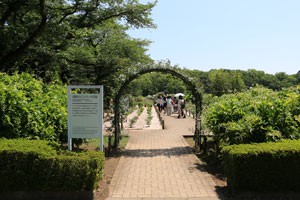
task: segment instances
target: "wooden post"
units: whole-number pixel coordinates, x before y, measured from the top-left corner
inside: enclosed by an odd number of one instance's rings
[[[112,145],[111,140],[112,140],[112,136],[113,135],[109,134],[108,139],[108,152],[110,155]]]
[[[123,120],[123,115],[121,113],[121,128],[123,131],[124,127],[123,122],[124,118]]]
[[[203,148],[205,155],[207,152],[207,137],[205,134],[203,137]]]

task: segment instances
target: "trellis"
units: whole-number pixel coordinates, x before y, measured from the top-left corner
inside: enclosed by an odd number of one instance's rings
[[[120,138],[121,133],[120,118],[120,100],[123,93],[130,83],[142,75],[153,72],[157,72],[169,74],[180,79],[186,84],[187,88],[192,94],[195,100],[196,113],[195,114],[195,130],[194,134],[195,144],[198,147],[200,147],[201,141],[201,123],[202,101],[202,94],[197,88],[193,81],[188,78],[187,77],[171,68],[151,68],[149,69],[143,69],[128,77],[121,86],[117,93],[116,94],[114,100],[114,136],[115,138],[114,143],[114,147],[118,149]]]

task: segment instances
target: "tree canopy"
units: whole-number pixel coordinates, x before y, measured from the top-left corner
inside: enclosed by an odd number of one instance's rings
[[[50,81],[55,77],[65,82],[105,82],[104,78],[112,74],[123,70],[133,64],[147,62],[151,61],[150,57],[145,54],[149,41],[130,38],[125,32],[130,28],[155,28],[155,25],[150,17],[152,9],[157,2],[142,4],[137,0],[21,0],[4,0],[0,2],[0,70],[6,72],[25,71],[32,72],[46,80]]]

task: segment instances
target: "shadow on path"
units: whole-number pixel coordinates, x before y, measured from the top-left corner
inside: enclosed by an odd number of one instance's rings
[[[164,156],[170,157],[173,156],[180,156],[189,154],[193,153],[193,152],[192,148],[187,146],[188,147],[176,147],[160,149],[126,149],[123,154],[124,157],[147,157]]]

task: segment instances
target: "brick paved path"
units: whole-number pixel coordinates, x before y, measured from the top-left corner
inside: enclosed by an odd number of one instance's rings
[[[194,127],[194,120],[190,119],[177,119],[174,114],[170,117],[164,116],[167,130],[132,130],[129,132],[130,136],[126,149],[125,155],[121,157],[120,161],[112,180],[110,187],[110,194],[108,200],[127,199],[189,199],[193,200],[200,199],[219,199],[216,189],[216,185],[210,175],[206,172],[199,169],[200,163],[199,159],[194,155],[182,135],[191,134]]]

